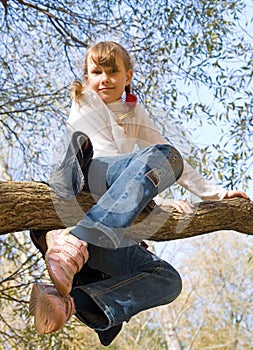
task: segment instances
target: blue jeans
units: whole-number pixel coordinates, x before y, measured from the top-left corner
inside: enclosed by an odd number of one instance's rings
[[[59,189],[68,195],[77,194],[84,182],[85,190],[89,190],[92,194],[99,197],[97,203],[87,212],[83,218],[71,232],[75,237],[88,242],[89,260],[76,277],[78,287],[74,287],[72,293],[75,300],[75,291],[79,290],[91,299],[101,310],[101,319],[100,326],[87,321],[86,317],[78,308],[78,303],[76,303],[76,316],[90,327],[96,329],[105,330],[128,320],[134,315],[143,310],[172,302],[179,294],[181,290],[181,278],[175,269],[169,264],[143,248],[138,243],[143,237],[148,238],[145,233],[137,239],[133,236],[131,225],[152,198],[175,182],[181,175],[183,168],[183,161],[176,149],[169,145],[155,145],[133,153],[110,157],[103,157],[92,159],[92,151],[89,140],[87,138],[88,146],[83,147],[83,155],[87,150],[91,153],[86,153],[86,161],[80,163],[80,154],[76,158],[72,151],[68,153],[56,176],[51,178],[57,181],[50,184],[53,189]],[[92,271],[99,272],[92,281],[82,283],[82,277],[85,281],[85,275],[92,275]],[[80,173],[84,174],[84,178],[80,178]],[[79,164],[86,164],[83,168]]]
[[[156,195],[173,184],[178,179],[182,172],[183,168],[183,163],[180,154],[172,146],[165,144],[151,146],[143,150],[137,152],[111,157],[104,157],[96,158],[91,160],[85,181],[88,186],[91,193],[100,197],[97,203],[86,213],[82,219],[72,231],[73,235],[82,240],[95,245],[108,248],[116,248],[123,247],[129,244],[129,236],[133,240],[135,240],[131,225],[141,212],[152,199]],[[136,239],[136,243],[145,238],[149,238],[147,232],[143,232],[143,238],[140,234]]]
[[[80,320],[91,328],[105,330],[126,321],[139,312],[156,306],[166,304],[172,302],[180,294],[182,286],[180,277],[177,271],[169,264],[147,250],[136,244],[128,247],[115,249],[108,249],[89,244],[90,257],[87,264],[86,270],[90,268],[98,270],[107,276],[105,279],[101,278],[94,282],[74,288],[74,292],[78,289],[87,294],[99,307],[104,315],[100,323],[99,327],[87,321],[86,317],[76,308],[76,315]]]

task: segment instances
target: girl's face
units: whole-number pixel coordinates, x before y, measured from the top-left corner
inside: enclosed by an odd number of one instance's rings
[[[120,55],[116,55],[116,64],[114,67],[102,66],[96,64],[92,59],[88,57],[87,62],[87,75],[85,76],[87,84],[92,90],[96,91],[104,103],[108,104],[116,101],[120,99],[124,91],[126,86],[130,84],[132,77],[132,70],[126,71],[123,59]]]

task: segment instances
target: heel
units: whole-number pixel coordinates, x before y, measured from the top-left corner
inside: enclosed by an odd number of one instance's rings
[[[29,309],[29,313],[33,316],[35,316],[35,311],[38,299],[39,289],[39,288],[38,284],[34,284],[32,288],[31,295],[30,294]]]

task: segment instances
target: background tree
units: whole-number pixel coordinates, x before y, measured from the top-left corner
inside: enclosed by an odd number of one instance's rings
[[[193,238],[189,241],[183,240],[175,242],[169,242],[167,249],[157,247],[162,257],[173,263],[181,273],[183,280],[183,292],[176,301],[168,306],[157,308],[161,311],[153,314],[159,319],[161,329],[166,329],[168,319],[173,326],[180,341],[183,350],[221,349],[225,350],[240,349],[249,349],[253,347],[252,335],[252,307],[253,302],[251,290],[252,280],[252,241],[234,232],[227,231],[197,238]]]
[[[0,159],[4,172],[0,179],[27,180],[46,180],[49,170],[49,161],[53,142],[62,129],[70,108],[68,93],[69,83],[75,78],[83,78],[82,61],[87,47],[95,41],[109,39],[120,41],[130,50],[135,62],[134,90],[150,111],[156,123],[194,165],[198,165],[206,176],[211,177],[211,173],[230,188],[251,186],[252,172],[252,137],[253,133],[252,106],[252,37],[250,33],[252,2],[244,0],[219,1],[215,0],[172,1],[90,0],[83,2],[76,0],[70,1],[0,0],[1,23],[0,52],[1,71],[0,84],[1,97],[0,104]],[[24,234],[20,236],[9,235],[1,238],[2,287],[1,300],[4,348],[12,348],[17,339],[20,348],[37,347],[41,341],[41,348],[70,348],[69,339],[77,335],[72,328],[67,337],[62,331],[49,337],[41,337],[32,333],[31,324],[18,324],[19,320],[27,320],[27,295],[31,281],[42,278],[41,262],[32,252],[28,237]],[[194,128],[216,126],[222,136],[221,140],[196,147],[193,141],[198,133]],[[187,127],[187,133],[182,126]]]

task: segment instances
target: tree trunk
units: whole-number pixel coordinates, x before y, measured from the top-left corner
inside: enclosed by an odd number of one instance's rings
[[[67,200],[56,196],[47,185],[35,182],[16,182],[8,181],[6,182],[0,182],[0,234],[4,234],[31,229],[45,229],[49,230],[74,225],[82,218],[84,214],[95,202],[94,198],[90,194],[83,192],[76,200],[75,198]],[[143,211],[136,221],[131,227],[131,235],[138,236],[142,239],[150,239],[156,241],[161,241],[191,237],[194,236],[221,230],[232,230],[243,233],[253,235],[253,202],[240,198],[227,200],[203,202],[195,204],[195,209],[193,214],[180,214],[175,211],[162,210],[159,206],[150,213]]]

